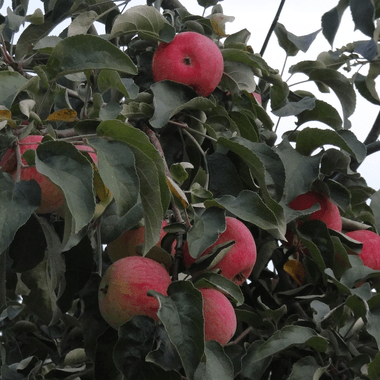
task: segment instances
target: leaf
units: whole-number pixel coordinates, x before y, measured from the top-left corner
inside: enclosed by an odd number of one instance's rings
[[[259,227],[267,231],[278,239],[282,238],[277,218],[273,211],[265,204],[258,194],[248,190],[242,190],[237,197],[230,195],[225,195],[210,202],[212,204],[216,203],[216,204],[221,206],[238,217]],[[209,203],[206,200],[206,207]]]
[[[115,70],[133,75],[137,74],[137,68],[129,56],[123,52],[118,48],[109,42],[100,37],[91,35],[75,35],[77,36],[68,37],[57,44],[53,50],[45,67],[43,67],[49,79],[53,80],[70,73],[82,72],[86,70],[95,70],[106,69]]]
[[[286,262],[283,267],[284,271],[290,275],[296,283],[300,286],[303,284],[305,276],[305,270],[303,265],[300,261],[292,259]]]
[[[196,109],[205,111],[216,106],[212,100],[202,97],[197,97],[196,93],[188,86],[172,81],[165,80],[152,84],[151,89],[154,96],[153,100],[154,110],[154,115],[149,121],[154,128],[162,128],[167,124],[171,117],[185,109]]]
[[[376,228],[379,233],[380,229],[380,191],[378,191],[371,195],[371,201],[370,205],[374,215]]]
[[[279,42],[279,44],[285,51],[288,56],[295,56],[298,52],[300,50],[304,52],[307,52],[309,48],[315,39],[318,34],[321,30],[321,29],[308,35],[298,37],[291,33],[287,31],[284,25],[280,23],[277,23],[274,30]]]
[[[138,34],[140,38],[145,39],[168,42],[172,41],[175,35],[175,30],[165,18],[154,7],[145,5],[138,5],[128,9],[122,14],[117,17],[113,24],[109,39],[113,39],[121,35],[126,35],[132,37],[136,34]]]
[[[354,44],[354,52],[355,52],[361,55],[366,59],[369,61],[373,60],[378,56],[377,45],[373,39],[366,41],[355,41]]]
[[[205,355],[199,365],[196,371],[194,376],[194,380],[234,380],[234,369],[232,363],[229,358],[225,353],[223,347],[216,341],[207,342],[205,349]]]
[[[309,73],[309,79],[318,82],[322,83],[328,86],[334,91],[338,98],[341,104],[343,112],[344,122],[345,128],[347,129],[349,125],[348,119],[354,111],[356,106],[356,95],[352,85],[348,79],[342,74],[332,69],[326,69],[315,69]]]
[[[297,143],[296,147],[297,151],[304,155],[309,155],[318,148],[328,144],[337,146],[356,158],[357,162],[362,162],[366,156],[366,148],[356,137],[352,132],[345,130],[338,131],[326,130],[322,130],[318,128],[310,128],[308,127],[299,132],[296,139]]]
[[[9,71],[0,71],[0,104],[4,106],[10,110],[14,100],[21,88],[26,84],[28,80],[23,76],[17,72]]]
[[[36,167],[37,171],[46,176],[54,183],[61,188],[64,194],[67,206],[74,219],[74,232],[78,232],[91,221],[93,215],[95,210],[95,203],[93,187],[93,170],[90,162],[70,143],[63,141],[48,141],[39,145],[36,151]]]
[[[380,309],[376,307],[376,309],[369,311],[367,311],[366,320],[367,318],[367,332],[373,336],[375,338],[378,349],[380,349]]]
[[[375,8],[373,2],[370,0],[350,0],[350,7],[353,20],[355,24],[355,30],[357,29],[367,36],[372,37],[375,29],[374,23],[375,13]]]
[[[75,17],[73,21],[71,23],[68,28],[67,37],[71,37],[77,35],[84,34],[82,35],[87,34],[89,28],[93,25],[95,20],[97,19],[98,15],[96,12],[91,10],[92,11],[87,11],[79,13],[77,17]]]
[[[37,42],[33,48],[33,49],[38,51],[41,53],[50,55],[54,48],[54,47],[63,39],[57,36],[48,36],[41,39]]]
[[[251,380],[255,380],[261,377],[268,367],[271,361],[270,357],[263,359],[256,359],[259,354],[259,350],[265,342],[261,340],[256,340],[249,346],[246,352],[242,357],[241,362],[242,360],[242,367],[241,374]]]
[[[193,282],[195,287],[199,289],[204,288],[214,288],[226,295],[227,297],[232,298],[236,305],[237,306],[241,306],[244,302],[244,297],[240,287],[233,282],[218,274],[210,272],[206,273],[203,273],[196,277]]]
[[[109,120],[101,123],[97,130],[98,135],[112,138],[126,143],[132,151],[135,157],[137,175],[138,175],[140,183],[140,196],[143,207],[143,211],[145,227],[145,238],[143,252],[147,253],[159,240],[163,216],[169,206],[170,198],[170,192],[166,182],[166,178],[163,160],[159,153],[153,146],[146,135],[139,130],[118,120]]]
[[[232,48],[236,45],[242,44],[243,45],[247,45],[249,39],[251,35],[251,34],[247,29],[243,29],[238,32],[232,34],[227,37],[224,42],[224,47],[227,48],[231,47]]]
[[[224,64],[224,72],[222,80],[219,86],[228,88],[233,95],[241,91],[246,91],[250,93],[256,90],[256,85],[252,70],[250,67],[241,62],[225,61]]]
[[[227,16],[221,13],[212,13],[210,17],[210,19],[211,25],[215,33],[220,37],[228,37],[225,33],[225,24],[228,22],[232,22],[236,19],[232,16]]]
[[[358,91],[365,99],[371,103],[376,105],[380,105],[380,100],[377,95],[376,90],[374,90],[375,92],[374,94],[368,86],[368,77],[365,76],[359,73],[358,72],[355,76],[355,86]]]
[[[283,200],[286,205],[299,195],[307,192],[310,188],[312,184],[319,176],[319,168],[322,156],[323,155],[317,155],[309,157],[301,154],[291,146],[287,138],[284,138],[282,142],[277,146],[276,152],[280,157],[285,168],[286,178],[285,187],[284,191],[285,195]]]
[[[327,103],[323,101],[316,99],[314,108],[310,110],[305,110],[297,115],[297,127],[310,121],[318,121],[325,124],[329,126],[335,130],[339,130],[342,129],[342,120],[338,112],[334,107]]]
[[[38,184],[35,180],[27,181],[21,181],[15,184],[13,182],[11,176],[0,171],[0,207],[1,211],[0,216],[0,253],[6,249],[12,241],[18,229],[26,223],[34,211],[39,207],[41,199],[41,191]]]
[[[128,78],[121,78],[118,72],[114,70],[103,69],[99,74],[97,78],[97,84],[99,89],[102,93],[106,92],[109,88],[115,88],[125,96],[125,97],[133,99],[137,97],[139,90],[138,86],[134,83],[132,79]]]
[[[166,177],[168,186],[173,196],[179,200],[183,208],[186,209],[186,206],[187,208],[189,204],[187,198],[185,194],[176,182],[172,179],[170,177]]]
[[[297,115],[307,110],[313,110],[315,107],[316,98],[307,96],[296,102],[293,102],[286,100],[285,104],[281,104],[280,108],[272,109],[272,113],[277,116],[280,117],[292,116]]]
[[[225,211],[216,207],[210,207],[204,211],[201,215],[194,214],[194,224],[187,233],[187,239],[189,252],[190,256],[196,259],[209,247],[216,242],[220,234],[225,231],[226,227],[225,220]]]
[[[134,155],[129,147],[124,143],[117,141],[112,141],[102,138],[90,138],[88,141],[90,145],[94,147],[97,153],[98,162],[97,166],[101,177],[104,183],[110,190],[115,200],[119,216],[124,216],[135,206],[138,200],[139,190],[139,179],[136,172]]]
[[[203,302],[201,293],[188,281],[177,281],[170,284],[168,290],[168,297],[164,296],[154,291],[148,291],[148,295],[151,295],[158,299],[160,307],[157,313],[167,332],[171,341],[176,348],[180,356],[186,375],[190,380],[194,379],[194,375],[203,355],[205,345],[204,336]]]
[[[75,121],[77,117],[77,113],[75,110],[69,109],[64,109],[55,112],[49,115],[46,120],[49,121],[64,121],[69,123]]]
[[[289,380],[319,380],[324,373],[326,372],[326,368],[321,368],[313,356],[308,356],[299,360],[293,365],[292,370],[288,379]]]
[[[368,375],[370,380],[380,380],[380,352],[378,352],[373,360],[368,365]]]
[[[330,44],[332,46],[342,18],[344,12],[349,4],[349,0],[340,0],[337,6],[336,6],[322,16],[322,28],[323,28],[322,32],[323,34]]]

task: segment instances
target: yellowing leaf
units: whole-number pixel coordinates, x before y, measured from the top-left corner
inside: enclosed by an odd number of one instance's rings
[[[211,15],[210,20],[212,27],[217,34],[221,37],[225,37],[229,36],[225,33],[225,26],[226,22],[231,22],[235,20],[235,18],[236,17],[223,15],[222,13],[216,13]]]
[[[109,190],[104,184],[99,174],[97,166],[93,163],[94,175],[94,186],[97,197],[99,198],[102,203],[108,201],[111,195],[110,191]]]
[[[12,120],[12,116],[11,111],[10,111],[6,109],[1,109],[0,112],[0,122],[5,121],[7,121],[7,123],[4,122],[0,128],[0,129],[6,126],[6,124],[8,124],[13,127],[16,127],[16,125],[15,121]]]
[[[168,185],[169,188],[174,196],[179,199],[183,207],[185,208],[188,206],[188,202],[186,196],[180,188],[171,178],[167,177],[166,176],[166,181]]]
[[[67,109],[64,109],[57,111],[48,116],[47,120],[52,121],[60,121],[73,122],[75,121],[77,117],[77,113],[75,110]]]
[[[283,267],[284,271],[288,273],[294,280],[298,285],[302,285],[305,275],[305,271],[303,265],[300,261],[296,260],[288,260],[284,265]]]

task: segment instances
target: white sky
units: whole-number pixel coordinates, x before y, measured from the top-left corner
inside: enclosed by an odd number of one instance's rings
[[[249,43],[255,52],[259,52],[281,0],[225,0],[220,3],[226,15],[235,17],[235,21],[227,24],[226,33],[233,33],[245,28],[251,32]],[[279,21],[284,24],[287,30],[298,36],[307,35],[321,28],[321,16],[337,4],[339,0],[287,0],[281,14]],[[360,141],[364,140],[372,126],[380,108],[367,102],[358,94],[356,111],[350,118],[352,125],[351,131],[356,134]],[[346,10],[339,30],[335,39],[333,49],[339,48],[351,42],[359,40],[368,40],[367,36],[358,31],[354,31],[354,25],[352,21],[350,11]],[[380,152],[368,157],[359,169],[368,184],[376,190],[380,190]],[[289,57],[285,71],[284,79],[288,79],[287,71],[290,66],[302,60],[315,59],[320,52],[332,49],[321,33],[320,33],[307,53],[300,52],[296,57]],[[264,58],[270,66],[281,71],[285,57],[284,51],[277,45],[277,37],[273,34],[265,53]],[[341,106],[334,93],[328,95],[320,93],[314,84],[307,85],[303,84],[296,88],[311,91],[318,98],[328,102],[332,105],[341,113]],[[285,131],[294,129],[296,118],[288,117],[281,120],[278,131],[279,137]],[[202,14],[203,8],[198,5],[196,0],[182,0],[182,2],[192,14]],[[43,3],[38,0],[30,0],[28,14],[32,13],[37,7],[43,9]],[[5,0],[4,5],[0,11],[5,16],[7,7],[11,4],[11,0]],[[128,6],[146,4],[145,0],[132,0]],[[300,75],[291,79],[290,84],[307,78],[306,77]],[[317,122],[314,126],[329,128]],[[211,7],[206,11],[206,15],[210,13]],[[276,118],[272,114],[271,116],[276,123]],[[313,126],[309,122],[306,126]],[[347,75],[352,76],[354,71]],[[365,70],[360,72],[365,75]]]

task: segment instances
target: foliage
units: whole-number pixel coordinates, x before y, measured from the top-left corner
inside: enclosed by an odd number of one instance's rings
[[[294,222],[312,211],[293,211],[286,205],[298,195],[313,189],[328,195],[340,208],[345,230],[364,228],[380,233],[380,197],[355,170],[368,155],[377,151],[380,126],[375,123],[364,144],[349,130],[357,93],[371,103],[380,104],[374,83],[380,72],[378,52],[379,31],[374,21],[380,17],[380,1],[342,0],[322,17],[322,33],[332,45],[343,13],[350,10],[355,27],[368,36],[368,40],[353,42],[336,51],[321,52],[316,61],[301,61],[289,68],[292,78],[308,78],[322,93],[333,91],[342,105],[338,110],[307,91],[292,91],[289,83],[248,45],[250,33],[245,29],[224,38],[224,24],[221,5],[216,1],[197,1],[217,17],[193,15],[175,1],[158,2],[147,1],[149,5],[124,8],[127,2],[44,0],[44,9],[27,14],[28,1],[15,0],[5,16],[1,14],[0,129],[0,157],[16,141],[31,133],[45,135],[44,142],[29,159],[38,170],[60,186],[66,199],[65,206],[58,214],[35,215],[41,196],[35,181],[14,182],[9,174],[0,170],[0,219],[1,379],[198,379],[292,379],[379,379],[380,367],[380,291],[379,272],[365,267],[355,253],[360,252],[361,245],[317,221],[305,221],[299,229]],[[105,246],[126,230],[143,223],[146,228],[144,255],[158,242],[163,217],[171,222],[162,245],[167,248],[177,238],[177,253],[171,271],[173,281],[167,296],[151,292],[160,301],[159,324],[146,317],[135,317],[116,331],[109,327],[99,314],[97,291],[101,275],[110,264]],[[212,38],[221,48],[226,68],[220,85],[209,98],[198,97],[189,87],[171,81],[152,82],[151,59],[159,42],[170,42],[182,30],[192,30]],[[258,248],[258,260],[249,281],[240,288],[215,273],[183,280],[187,271],[181,263],[182,243],[187,238],[192,256],[198,257],[225,227],[225,215],[235,215],[250,228]],[[235,305],[239,328],[232,342],[223,348],[215,341],[204,343],[200,285],[221,288]],[[278,22],[274,32],[288,57],[307,50],[320,31],[298,38]],[[270,114],[280,117],[297,116],[296,129],[278,137]],[[92,165],[86,154],[75,149],[75,144],[87,144],[97,152],[98,165]],[[68,18],[72,23],[58,36],[49,35],[54,28]],[[285,233],[291,227],[295,234],[295,245],[285,241]],[[104,24],[105,35],[98,35],[93,22]],[[25,22],[26,27],[14,45],[13,36]],[[263,106],[252,95],[254,91],[262,95]],[[359,71],[365,65],[370,68],[366,76]],[[308,126],[311,121],[321,122],[316,128]]]

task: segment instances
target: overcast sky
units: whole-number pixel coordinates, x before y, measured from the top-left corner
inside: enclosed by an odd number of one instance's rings
[[[235,17],[235,21],[227,24],[226,33],[233,33],[245,28],[252,33],[249,42],[255,52],[259,52],[281,0],[225,0],[220,3],[226,15]],[[321,16],[337,4],[339,0],[287,0],[281,14],[279,22],[285,25],[287,30],[298,36],[307,35],[321,28]],[[363,141],[368,133],[379,111],[379,107],[371,104],[358,95],[356,112],[350,117],[352,124],[351,131],[358,136],[359,140]],[[355,31],[350,12],[346,9],[341,26],[335,39],[333,49],[339,48],[351,42],[359,40],[368,40],[368,38],[359,31]],[[380,152],[368,157],[358,170],[367,181],[368,185],[376,190],[380,190]],[[296,57],[289,57],[283,79],[288,79],[287,69],[292,65],[302,60],[315,59],[320,52],[332,49],[321,33],[320,33],[307,53],[300,52]],[[264,58],[270,66],[281,71],[285,57],[284,51],[278,47],[277,38],[273,35],[265,53]],[[316,97],[330,103],[341,113],[341,106],[334,93],[328,95],[320,93],[314,84],[306,85],[304,84],[291,89],[303,89],[313,92]],[[288,117],[281,120],[278,131],[279,135],[288,130],[294,129],[296,118]],[[203,8],[198,5],[196,0],[183,0],[182,2],[192,14],[202,14]],[[30,0],[28,13],[32,13],[38,7],[43,9],[43,3],[38,0]],[[146,4],[146,0],[132,0],[128,6]],[[11,0],[5,0],[1,13],[5,16],[7,6],[11,5]],[[290,80],[290,84],[306,78],[301,76]],[[329,128],[317,122],[315,126]],[[206,15],[210,13],[211,7],[206,11]],[[354,71],[347,75],[352,76]],[[308,122],[308,127],[313,125]],[[361,71],[364,75],[366,71]],[[275,117],[271,115],[275,121]]]

